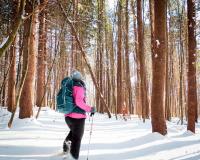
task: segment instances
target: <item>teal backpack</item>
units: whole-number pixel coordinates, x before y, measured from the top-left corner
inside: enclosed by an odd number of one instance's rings
[[[72,113],[73,112],[78,113],[85,114],[85,111],[80,108],[74,103],[73,94],[73,86],[80,86],[84,87],[84,86],[81,82],[73,80],[71,77],[67,77],[63,79],[61,83],[61,87],[57,95],[56,101],[57,103],[56,107],[57,106],[56,110],[59,112],[66,114]]]
[[[73,111],[75,107],[74,105],[72,92],[73,86],[73,80],[69,77],[67,77],[63,79],[61,83],[61,87],[57,95],[56,103],[57,101],[57,106],[56,110],[59,112],[67,114],[72,112]]]

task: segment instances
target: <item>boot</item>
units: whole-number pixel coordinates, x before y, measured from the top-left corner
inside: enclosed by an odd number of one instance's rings
[[[64,141],[63,146],[63,152],[66,154],[70,153],[71,145],[71,141]]]

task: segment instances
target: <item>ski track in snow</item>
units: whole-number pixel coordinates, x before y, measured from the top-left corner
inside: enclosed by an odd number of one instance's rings
[[[197,124],[196,135],[186,130],[186,122],[182,125],[177,124],[178,120],[174,118],[172,122],[167,122],[168,130],[168,135],[164,136],[157,133],[151,133],[151,121],[147,119],[145,124],[140,119],[135,116],[125,122],[121,117],[117,121],[114,116],[109,120],[106,115],[95,114],[94,120],[89,154],[89,160],[200,160],[200,124]],[[60,153],[62,152],[62,143],[68,131],[69,131],[67,125],[65,124],[63,115],[55,112],[47,108],[43,108],[38,119],[31,118],[22,120],[15,118],[12,129],[6,128],[9,117],[9,114],[4,109],[0,109],[0,160],[59,160],[64,158]],[[85,131],[82,143],[79,160],[87,160],[88,147],[91,124],[91,119],[87,118],[86,122]]]

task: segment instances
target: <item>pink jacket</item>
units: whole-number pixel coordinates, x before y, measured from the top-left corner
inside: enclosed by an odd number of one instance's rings
[[[90,112],[91,111],[91,107],[86,104],[85,101],[85,89],[82,87],[78,86],[74,86],[73,89],[73,97],[76,105],[87,112]],[[65,117],[69,117],[78,119],[82,118],[86,118],[86,115],[85,114],[77,113],[68,113],[70,114],[65,114]]]

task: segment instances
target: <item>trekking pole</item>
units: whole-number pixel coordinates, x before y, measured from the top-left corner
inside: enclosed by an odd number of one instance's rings
[[[92,118],[90,131],[89,140],[88,149],[87,156],[87,160],[89,159],[89,152],[90,148],[91,138],[93,126],[93,116],[95,115],[92,115]]]

